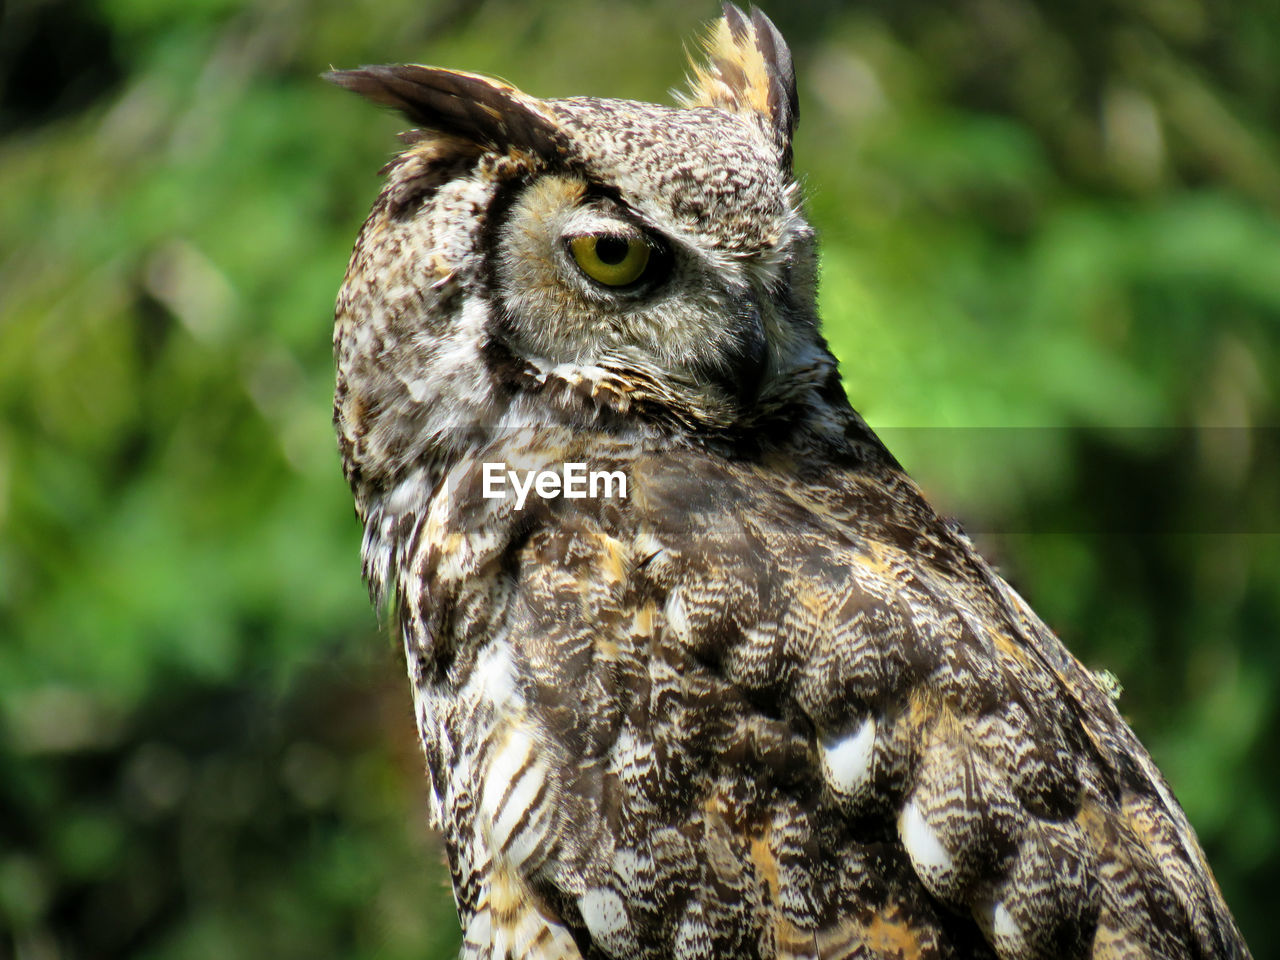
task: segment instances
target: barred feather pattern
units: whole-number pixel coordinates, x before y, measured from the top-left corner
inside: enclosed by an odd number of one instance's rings
[[[403,645],[431,787],[432,811],[447,852],[467,960],[531,958],[838,960],[1241,958],[1249,956],[1187,820],[1157,768],[1118,713],[1108,686],[1079,663],[952,522],[939,517],[847,401],[815,314],[816,251],[789,166],[796,105],[790,53],[764,14],[727,8],[683,109],[587,98],[539,101],[501,82],[425,67],[366,68],[334,78],[416,122],[357,243],[337,305],[335,425],[364,532],[364,571],[376,600],[390,600]],[[486,498],[483,464],[552,471],[569,461],[627,476],[626,498]],[[637,289],[616,293],[582,278],[566,242],[580,235],[642,237],[666,271]]]
[[[410,601],[404,636],[414,664],[449,646],[453,660],[417,670],[415,686],[460,898],[477,906],[467,928],[467,955],[646,957],[1160,957],[1245,955],[1187,822],[1105,691],[951,527],[934,516],[895,465],[828,449],[822,479],[778,469],[803,452],[783,446],[755,462],[735,463],[694,448],[611,449],[598,439],[575,455],[603,469],[626,468],[643,499],[568,513],[539,503],[536,517],[471,516],[473,498],[454,487],[458,515],[433,518],[447,529],[483,530],[459,556],[430,548],[399,585]]]

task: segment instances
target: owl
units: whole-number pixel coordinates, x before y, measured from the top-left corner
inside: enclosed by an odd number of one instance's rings
[[[413,122],[358,239],[337,301],[335,422],[345,470],[364,529],[363,568],[375,602],[388,605],[403,645],[430,785],[430,810],[444,840],[466,958],[901,960],[1248,957],[1193,831],[1164,779],[1116,710],[1108,683],[1081,665],[954,524],[940,517],[848,402],[816,313],[816,246],[791,163],[798,104],[791,53],[767,16],[726,5],[678,107],[584,97],[540,100],[486,76],[414,65],[364,67],[328,77]]]

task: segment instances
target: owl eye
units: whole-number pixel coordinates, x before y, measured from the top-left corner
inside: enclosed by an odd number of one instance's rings
[[[650,261],[652,251],[650,246],[643,238],[603,234],[578,236],[567,241],[570,251],[578,267],[591,279],[610,287],[624,287],[634,283],[643,276]]]

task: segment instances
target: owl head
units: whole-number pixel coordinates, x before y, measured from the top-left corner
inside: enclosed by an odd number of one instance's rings
[[[832,363],[816,328],[814,233],[802,215],[790,158],[798,104],[789,49],[767,16],[726,5],[677,107],[585,97],[541,100],[484,76],[417,65],[376,66],[327,74],[336,83],[399,111],[417,127],[401,137],[407,148],[385,168],[386,183],[359,237],[338,302],[335,345],[338,368],[335,418],[347,472],[367,528],[374,512],[389,526],[421,496],[434,469],[501,430],[532,424],[701,436],[744,428],[800,391],[828,389]]]

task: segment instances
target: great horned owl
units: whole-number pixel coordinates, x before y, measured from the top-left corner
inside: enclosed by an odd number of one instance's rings
[[[484,76],[420,66],[380,66],[330,74],[337,83],[402,112],[415,124],[360,235],[337,303],[335,419],[346,471],[364,527],[363,569],[376,599],[392,599],[469,958],[1161,958],[1249,956],[1183,813],[1101,682],[1079,663],[951,523],[941,520],[848,402],[815,315],[815,234],[804,218],[790,153],[798,110],[790,51],[767,17],[727,5],[679,107],[589,98],[539,100]],[[573,488],[569,468],[622,477],[626,496]],[[500,482],[537,470],[565,474],[521,498]]]

